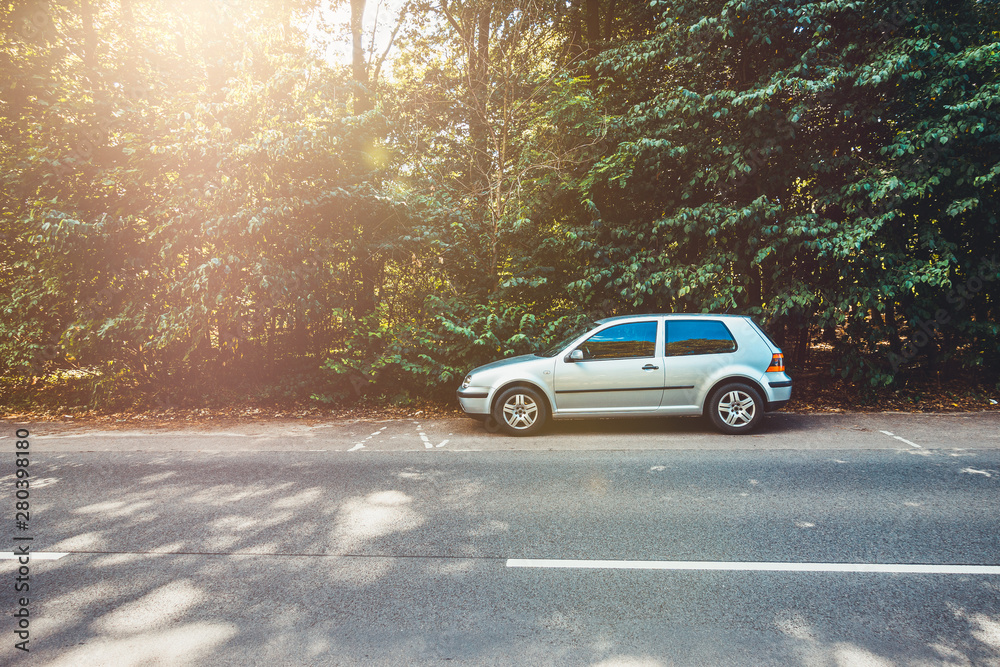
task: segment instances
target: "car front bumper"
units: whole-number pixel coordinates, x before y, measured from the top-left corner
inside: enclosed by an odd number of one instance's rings
[[[471,387],[457,389],[456,395],[463,410],[468,416],[485,418],[489,413],[489,389],[485,387]]]

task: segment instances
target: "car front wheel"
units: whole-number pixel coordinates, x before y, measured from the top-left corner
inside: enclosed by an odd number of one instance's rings
[[[494,404],[493,417],[499,425],[499,430],[507,435],[522,436],[535,435],[541,430],[547,418],[547,405],[544,399],[536,390],[526,387],[513,387],[502,392]]]
[[[758,426],[763,417],[764,405],[759,393],[755,388],[743,383],[729,383],[716,390],[710,400],[706,411],[714,427],[719,431],[725,434],[737,434],[748,433]]]

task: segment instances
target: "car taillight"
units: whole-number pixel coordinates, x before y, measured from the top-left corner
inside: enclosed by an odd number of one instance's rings
[[[772,357],[770,364],[766,372],[784,372],[785,369],[783,355],[782,353],[774,353]]]

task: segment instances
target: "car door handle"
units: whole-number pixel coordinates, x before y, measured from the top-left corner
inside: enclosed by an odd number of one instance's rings
[[[641,370],[647,371],[658,370],[659,367],[655,365],[651,364],[647,364],[641,368],[643,369]]]

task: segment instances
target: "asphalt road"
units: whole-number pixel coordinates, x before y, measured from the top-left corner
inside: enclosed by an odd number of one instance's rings
[[[441,664],[616,665],[1000,665],[1000,413],[964,415],[773,415],[756,437],[718,437],[697,419],[557,423],[539,438],[520,439],[486,435],[473,421],[441,420],[243,426],[222,431],[94,431],[30,424],[31,521],[28,533],[14,531],[14,424],[0,425],[0,504],[7,512],[5,542],[31,534],[30,655],[15,649],[17,562],[0,560],[0,587],[6,627],[0,627],[0,664],[51,665]],[[949,566],[993,566],[983,572]]]

